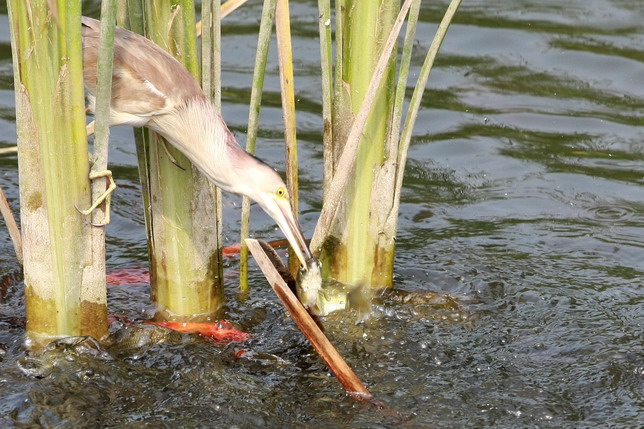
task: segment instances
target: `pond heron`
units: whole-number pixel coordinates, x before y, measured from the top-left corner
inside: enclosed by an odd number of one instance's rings
[[[116,27],[113,56],[112,88],[109,125],[129,125],[137,127],[146,127],[156,132],[177,148],[211,181],[223,190],[247,196],[258,203],[275,221],[287,238],[304,270],[316,261],[312,256],[292,209],[286,185],[277,172],[262,161],[243,150],[227,127],[219,112],[205,95],[198,83],[180,62],[149,40],[130,31]],[[82,17],[84,81],[89,94],[89,111],[94,111],[97,80],[97,59],[99,44],[100,22],[94,19]],[[84,213],[89,212],[108,197],[109,190]],[[94,132],[94,121],[87,126],[88,135]],[[111,173],[105,172],[91,176],[106,176],[111,179]]]

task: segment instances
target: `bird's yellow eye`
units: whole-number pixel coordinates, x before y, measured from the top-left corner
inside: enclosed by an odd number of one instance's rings
[[[287,192],[285,188],[284,187],[280,187],[276,189],[275,194],[278,198],[285,198],[287,194]]]

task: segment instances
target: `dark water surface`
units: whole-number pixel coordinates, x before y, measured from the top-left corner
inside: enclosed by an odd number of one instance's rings
[[[462,311],[440,309],[430,303],[384,301],[369,320],[360,324],[352,312],[325,318],[326,332],[372,391],[389,405],[409,416],[405,427],[640,427],[644,425],[644,286],[644,10],[641,0],[497,1],[465,0],[443,45],[415,131],[404,188],[396,264],[396,288],[407,291],[430,290],[467,297],[470,301]],[[229,260],[227,270],[228,317],[254,336],[244,345],[215,346],[193,336],[176,335],[163,342],[136,347],[58,346],[42,362],[25,358],[23,346],[23,285],[14,274],[19,271],[5,226],[0,224],[0,271],[6,280],[0,286],[0,427],[392,427],[395,419],[348,399],[292,323],[256,268],[252,273],[252,298],[241,303],[236,297],[237,261]],[[303,230],[310,237],[320,208],[322,160],[316,1],[292,2],[302,187],[301,199]],[[107,229],[109,269],[146,265],[145,233],[131,130],[123,128],[113,130],[110,162],[119,187],[113,199],[113,222]],[[243,144],[261,1],[254,1],[225,20],[223,114]],[[273,50],[266,85],[259,154],[282,170],[278,73]],[[6,10],[4,5],[0,17],[0,147],[15,144],[14,105]],[[138,319],[149,316],[148,286],[111,286],[109,290],[109,312]],[[446,2],[424,1],[412,76],[416,75]],[[16,156],[0,157],[0,183],[15,208],[18,204]],[[239,197],[225,197],[226,243],[238,241]],[[255,235],[268,239],[282,238],[270,219],[255,207],[252,227]],[[97,13],[99,2],[85,2],[89,13]],[[240,358],[234,357],[241,347],[249,352]]]

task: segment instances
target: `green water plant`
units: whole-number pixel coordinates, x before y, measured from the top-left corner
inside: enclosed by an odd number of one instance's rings
[[[259,33],[255,67],[252,85],[246,149],[250,153],[255,153],[259,114],[269,46],[273,21],[275,21],[281,99],[284,124],[284,134],[286,165],[286,181],[293,211],[297,215],[298,201],[298,175],[296,123],[295,95],[289,5],[288,0],[265,0],[262,15]],[[242,290],[247,290],[248,266],[248,248],[246,242],[249,232],[249,217],[250,201],[245,197],[242,204],[240,282]],[[289,259],[292,273],[296,273],[299,267],[299,262],[292,252]]]
[[[16,102],[21,213],[24,264],[27,343],[38,347],[54,339],[66,336],[90,335],[99,339],[107,333],[107,325],[103,228],[93,226],[90,217],[82,215],[76,207],[89,207],[91,200],[89,173],[90,169],[85,124],[81,31],[81,2],[77,0],[9,0],[8,5],[10,25]]]
[[[218,194],[214,186],[178,150],[164,143],[161,137],[144,129],[137,139],[137,155],[146,211],[146,225],[148,236],[152,298],[157,307],[157,318],[169,320],[201,320],[210,318],[224,303],[221,261],[221,225],[218,221]],[[141,31],[158,45],[175,56],[190,72],[195,78],[200,79],[201,67],[199,63],[195,22],[195,6],[193,0],[129,0],[130,28],[135,31]],[[208,93],[214,96],[214,89],[218,86],[212,82],[212,76],[209,72],[206,80]],[[210,18],[207,33],[211,50],[214,35]],[[212,58],[204,67],[211,67]]]
[[[333,56],[330,0],[318,0],[322,74],[324,135],[324,206],[311,244],[312,252],[320,255],[328,275],[344,283],[382,288],[392,286],[397,221],[406,155],[420,103],[434,59],[460,1],[452,0],[441,23],[421,69],[401,131],[403,104],[420,0],[405,0],[402,5],[396,0],[369,2],[339,0],[335,6],[335,62]],[[397,73],[395,49],[397,38],[405,17],[409,13],[407,28]]]
[[[295,90],[293,71],[293,59],[289,4],[289,0],[277,0],[276,9],[276,35],[281,93],[282,112],[284,124],[284,135],[286,170],[286,181],[293,211],[297,217],[298,209],[298,165],[296,127]],[[292,250],[289,255],[289,263],[291,272],[296,274],[299,267],[299,263]]]
[[[221,20],[224,15],[223,5],[217,0],[203,0],[202,5],[202,26],[201,61],[202,71],[201,76],[204,93],[210,98],[217,110],[221,110]],[[223,227],[222,192],[220,188],[215,187],[216,214],[215,218],[217,234],[217,244],[219,248],[216,255],[216,268],[219,279],[223,279],[223,264],[221,248],[223,244]],[[229,0],[229,6],[226,11],[226,15],[244,2],[234,4]],[[223,282],[219,289],[223,289]]]
[[[259,117],[269,48],[276,7],[276,0],[264,0],[258,38],[253,77],[252,81],[246,144],[245,150],[251,154],[255,154],[257,137],[259,125]],[[246,240],[249,236],[250,199],[244,196],[242,200],[242,207],[240,241],[241,245],[240,256],[240,288],[243,293],[247,292],[249,288],[248,283],[248,264],[249,252]]]

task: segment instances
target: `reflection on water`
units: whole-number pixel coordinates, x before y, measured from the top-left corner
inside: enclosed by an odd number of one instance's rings
[[[644,78],[643,70],[644,12],[637,0],[513,1],[475,0],[464,2],[433,71],[412,144],[401,209],[395,284],[404,293],[382,298],[369,320],[354,311],[325,318],[327,333],[373,393],[411,419],[401,424],[416,427],[634,427],[641,425],[644,360],[641,338],[644,317],[641,310],[644,270]],[[7,231],[0,229],[0,426],[92,427],[265,426],[394,426],[395,420],[349,400],[287,316],[258,271],[253,271],[251,298],[241,303],[236,298],[236,260],[226,260],[229,305],[224,315],[253,336],[248,342],[214,345],[195,336],[172,334],[134,347],[102,346],[90,341],[58,343],[40,360],[23,354],[22,287]],[[316,1],[302,0],[292,3],[299,135],[301,146],[302,224],[306,236],[312,233],[320,206],[321,151]],[[113,131],[110,158],[119,188],[113,197],[113,222],[108,228],[108,263],[112,269],[145,264],[145,236],[131,133],[126,128]],[[243,143],[260,2],[251,2],[226,20],[224,31],[224,118]],[[258,154],[283,169],[278,73],[273,51],[266,85]],[[0,7],[0,146],[16,144],[9,39],[5,5]],[[146,285],[109,287],[110,312],[140,321],[150,314]],[[446,2],[423,2],[417,47],[426,49]],[[0,184],[15,207],[18,198],[15,154],[0,158]],[[239,198],[225,196],[226,242],[238,241]],[[272,222],[260,209],[253,212],[253,233],[268,240],[282,238]],[[427,298],[426,289],[459,297],[455,302]],[[414,55],[411,76],[416,76],[424,55]],[[122,336],[128,332],[118,323],[112,329]],[[85,2],[96,14],[99,2]]]

